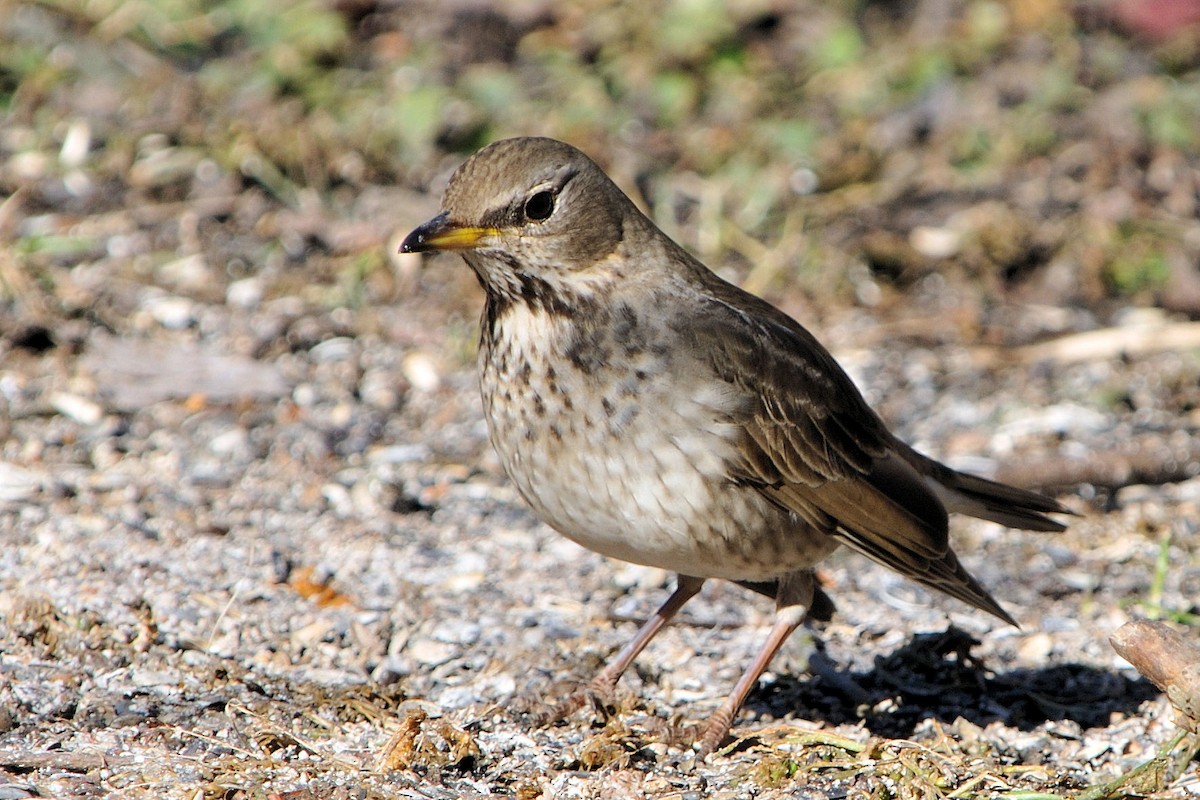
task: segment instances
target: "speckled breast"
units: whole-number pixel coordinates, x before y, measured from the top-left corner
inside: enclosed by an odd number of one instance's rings
[[[695,576],[750,580],[766,580],[811,565],[837,547],[835,540],[811,529],[764,498],[757,490],[729,481],[726,465],[736,454],[739,429],[728,421],[737,398],[676,351],[659,345],[659,333],[634,317],[583,331],[570,318],[515,305],[489,324],[480,352],[481,388],[491,439],[510,478],[541,519],[582,546],[612,557]]]

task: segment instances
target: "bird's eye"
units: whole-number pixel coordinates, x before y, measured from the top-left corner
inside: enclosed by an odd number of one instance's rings
[[[555,203],[555,195],[549,191],[539,191],[528,198],[524,207],[524,212],[527,219],[538,222],[548,219],[554,211]]]

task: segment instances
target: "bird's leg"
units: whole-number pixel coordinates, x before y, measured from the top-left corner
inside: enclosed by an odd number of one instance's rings
[[[767,639],[759,651],[755,659],[745,671],[726,700],[709,718],[699,741],[698,758],[703,758],[717,749],[729,731],[734,717],[761,676],[786,640],[804,620],[817,590],[813,573],[807,570],[788,575],[779,581],[776,599],[775,620]]]
[[[667,624],[686,603],[699,592],[704,582],[703,578],[679,575],[675,590],[653,615],[647,619],[635,636],[588,684],[584,689],[573,693],[567,698],[556,705],[542,717],[543,724],[562,718],[576,711],[593,698],[607,698],[611,696],[620,677],[663,626]]]

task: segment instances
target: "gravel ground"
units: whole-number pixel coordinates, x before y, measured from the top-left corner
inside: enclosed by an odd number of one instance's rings
[[[840,612],[832,623],[792,641],[736,722],[737,747],[708,763],[693,762],[687,733],[728,691],[769,626],[770,605],[734,586],[713,584],[654,642],[622,684],[618,707],[537,728],[528,715],[585,681],[669,590],[670,575],[605,560],[568,543],[535,520],[504,479],[490,451],[462,332],[429,318],[465,319],[427,300],[456,296],[465,310],[476,300],[466,269],[445,257],[420,272],[396,303],[352,311],[312,311],[289,301],[196,306],[197,324],[180,332],[152,322],[160,296],[146,290],[127,299],[147,319],[142,337],[81,327],[73,341],[45,348],[30,331],[8,333],[0,379],[5,411],[0,483],[0,770],[2,797],[677,797],[932,796],[1029,790],[1063,793],[1110,780],[1151,757],[1177,731],[1167,702],[1112,652],[1105,638],[1129,618],[1173,610],[1194,613],[1200,578],[1194,531],[1200,479],[1110,491],[1078,486],[1063,498],[1079,515],[1065,535],[1028,534],[967,521],[954,528],[964,559],[1022,623],[1018,631],[921,589],[854,555],[838,555],[822,572]],[[898,431],[928,451],[978,470],[1036,462],[1094,460],[1117,444],[1188,435],[1196,415],[1181,412],[1200,383],[1200,359],[1169,351],[1112,361],[1026,360],[1015,350],[921,340],[922,317],[871,318],[850,312],[830,319],[825,336]],[[1200,791],[1189,771],[1161,796]]]

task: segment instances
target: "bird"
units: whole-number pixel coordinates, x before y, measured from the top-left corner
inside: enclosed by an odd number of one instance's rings
[[[587,695],[604,697],[657,633],[710,578],[735,582],[776,600],[773,621],[764,644],[694,743],[701,757],[713,753],[727,737],[735,716],[782,644],[805,620],[828,620],[834,609],[813,568],[841,545],[1015,626],[1014,619],[962,565],[949,543],[948,514],[955,513],[1034,531],[1062,531],[1066,525],[1047,515],[1071,513],[1055,499],[953,469],[918,452],[895,436],[818,338],[786,313],[718,276],[658,228],[590,157],[567,143],[540,136],[498,140],[475,153],[450,176],[438,214],[405,236],[402,253],[459,252],[485,291],[478,355],[481,396],[491,442],[508,477],[539,519],[577,544],[608,557],[674,572],[678,578],[670,596],[583,690],[559,705],[564,714],[582,706]]]

